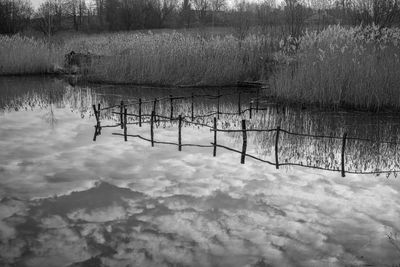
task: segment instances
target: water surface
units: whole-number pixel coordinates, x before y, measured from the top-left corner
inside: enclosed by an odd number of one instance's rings
[[[111,133],[123,133],[120,127],[104,128],[93,143],[95,120],[91,105],[100,103],[102,107],[118,104],[121,99],[134,101],[138,98],[150,100],[171,95],[217,94],[217,89],[188,89],[98,86],[73,86],[64,81],[50,78],[18,78],[1,78],[0,86],[0,264],[6,266],[265,266],[392,266],[400,263],[399,218],[399,183],[395,175],[385,176],[346,174],[345,179],[337,172],[298,167],[276,167],[246,157],[246,164],[239,164],[241,155],[218,147],[216,158],[212,154],[213,147],[184,147],[180,153],[176,146],[156,144],[154,148],[146,141],[128,136],[128,142]],[[242,119],[246,119],[247,127],[268,129],[277,127],[298,133],[342,136],[345,132],[350,136],[382,141],[397,142],[400,117],[395,114],[369,114],[354,112],[332,112],[283,107],[267,101],[259,105],[266,109],[253,114],[250,121],[249,114],[220,116],[218,129],[240,129]],[[290,162],[336,170],[340,168],[341,139],[326,139],[282,134],[279,140],[279,158],[282,163]],[[346,151],[346,170],[355,172],[399,169],[398,145],[348,140]],[[275,133],[249,133],[247,153],[274,162]],[[181,142],[206,145],[213,141],[213,133],[206,127],[184,124]],[[177,142],[178,122],[161,122],[155,129],[155,141]],[[242,146],[242,133],[218,133],[218,143],[239,150]],[[196,115],[207,114],[217,109],[217,100],[197,98],[194,103]],[[238,112],[238,95],[221,97],[220,108],[222,112]],[[191,100],[173,100],[173,115],[190,115]],[[150,137],[149,124],[128,126],[128,134]],[[109,111],[101,111],[101,125],[119,124],[119,116]],[[170,101],[156,103],[157,114],[170,115]],[[241,110],[246,109],[255,94],[241,91]],[[238,93],[237,89],[221,87],[220,94]],[[143,104],[143,114],[151,113],[153,103]],[[196,122],[212,125],[213,117],[206,117]],[[129,113],[137,113],[138,105],[129,105]]]

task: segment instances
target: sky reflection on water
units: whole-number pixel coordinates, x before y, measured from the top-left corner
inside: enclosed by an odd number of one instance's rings
[[[393,266],[400,263],[399,242],[395,234],[400,233],[399,181],[393,177],[388,178],[365,175],[349,175],[341,179],[340,174],[301,168],[286,168],[280,169],[249,159],[244,166],[240,164],[240,155],[218,148],[217,157],[212,158],[212,148],[196,148],[184,147],[182,153],[174,146],[156,145],[153,149],[148,142],[132,138],[125,142],[122,137],[111,135],[121,129],[103,129],[96,142],[92,142],[94,118],[89,116],[91,101],[98,102],[91,97],[78,97],[70,87],[64,94],[51,96],[58,100],[28,110],[9,108],[0,115],[0,240],[0,265],[9,266],[363,266]],[[207,128],[183,127],[183,142],[209,144],[213,135]],[[176,142],[176,126],[155,129],[155,138]],[[59,80],[26,80],[34,86],[63,89],[66,85]],[[235,135],[219,134],[219,140],[225,144],[240,146]],[[133,126],[129,132],[149,136],[149,128]],[[116,122],[110,117],[103,116],[103,124]],[[261,148],[252,143],[248,150],[255,152]],[[24,91],[18,98],[23,102]]]

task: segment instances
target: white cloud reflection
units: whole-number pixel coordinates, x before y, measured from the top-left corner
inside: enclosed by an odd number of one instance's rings
[[[359,266],[367,264],[378,266],[400,264],[400,253],[388,240],[387,233],[400,233],[399,181],[369,176],[351,176],[341,178],[334,174],[303,169],[278,170],[248,159],[245,165],[240,165],[238,155],[218,149],[216,159],[211,156],[211,149],[185,148],[179,153],[176,147],[157,145],[153,149],[147,142],[131,139],[126,143],[119,137],[110,135],[113,130],[104,129],[96,144],[92,142],[93,121],[83,119],[65,109],[54,109],[58,122],[53,130],[41,119],[42,111],[6,113],[2,116],[0,150],[0,196],[17,196],[26,200],[4,199],[0,204],[0,263],[5,266],[18,265],[29,266],[64,266],[93,259],[100,260],[104,266],[166,266],[170,265],[193,266]],[[209,131],[185,127],[184,140],[208,145],[211,135]],[[163,130],[173,140],[176,128],[156,129],[156,139]],[[130,131],[148,136],[148,128],[132,127]],[[97,180],[107,182],[94,185]],[[56,194],[61,196],[54,198],[46,198]]]

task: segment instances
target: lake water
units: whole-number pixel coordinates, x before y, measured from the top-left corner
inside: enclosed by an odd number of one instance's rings
[[[295,166],[276,167],[246,156],[246,164],[240,164],[241,154],[219,147],[215,158],[211,144],[215,135],[209,128],[183,122],[181,143],[203,145],[208,147],[184,146],[180,152],[176,145],[156,144],[153,148],[149,142],[130,135],[125,143],[122,131],[119,125],[119,109],[101,111],[101,125],[118,125],[103,129],[93,142],[96,121],[92,109],[92,103],[104,107],[120,104],[122,97],[125,102],[173,96],[190,96],[194,94],[217,94],[217,89],[180,89],[120,86],[73,86],[65,81],[53,78],[0,78],[0,266],[396,266],[400,264],[400,182],[393,173],[377,175],[348,173],[400,170],[398,146],[400,115],[329,111],[282,107],[266,100],[259,104],[263,109],[249,117],[248,111],[241,115],[220,115],[218,129],[241,129],[241,120],[246,119],[247,128],[262,129],[280,128],[295,133],[335,136],[339,139],[318,138],[280,133],[278,155],[280,163],[293,163],[328,169],[332,171]],[[275,132],[248,132],[247,153],[263,160],[275,162]],[[256,92],[250,89],[220,88],[220,97],[220,112],[238,113],[238,93],[241,92],[241,110],[247,109]],[[154,130],[155,141],[178,143],[178,122],[156,122]],[[238,150],[242,150],[242,133],[217,132],[217,144]],[[195,117],[217,110],[217,100],[200,97],[194,100]],[[173,100],[173,116],[183,115],[190,122],[191,98]],[[128,134],[150,138],[150,125],[128,124]],[[345,157],[346,178],[340,175],[342,140],[343,133],[348,133]],[[157,102],[156,113],[168,117],[171,112],[169,99]],[[213,116],[195,119],[197,123],[213,125]],[[153,102],[143,104],[142,114],[149,114],[153,108]],[[128,113],[138,113],[138,104],[127,105]],[[386,144],[351,139],[352,137],[391,142]],[[129,123],[137,122],[136,118],[130,117]]]

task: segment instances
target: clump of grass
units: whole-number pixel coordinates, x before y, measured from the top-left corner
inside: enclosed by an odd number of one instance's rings
[[[166,34],[113,34],[77,40],[67,45],[73,50],[106,55],[95,59],[88,68],[87,72],[89,79],[99,81],[169,84],[181,85],[186,84],[206,85],[232,84],[240,80],[256,79],[260,77],[263,62],[263,58],[267,58],[270,54],[272,37],[251,35],[242,40],[232,36],[213,36],[209,38],[174,32]]]
[[[399,73],[400,65],[400,29],[380,29],[374,26],[365,28],[357,27],[348,29],[338,26],[332,26],[319,33],[311,32],[306,33],[300,40],[300,47],[295,55],[284,59],[284,64],[279,68],[271,79],[271,91],[280,98],[303,103],[318,104],[322,106],[349,107],[374,110],[378,110],[387,107],[398,109],[400,105],[400,77]]]
[[[36,74],[52,72],[56,67],[62,65],[63,56],[59,49],[54,46],[49,44],[43,40],[26,37],[18,35],[10,36],[0,35],[0,75],[19,74]]]

